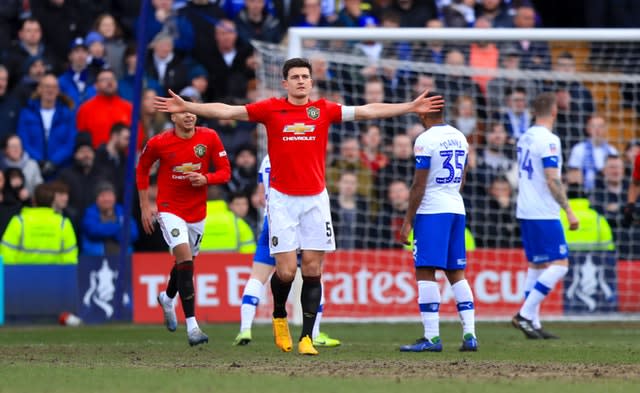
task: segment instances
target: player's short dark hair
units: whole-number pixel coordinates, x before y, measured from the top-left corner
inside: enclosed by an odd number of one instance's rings
[[[556,104],[556,95],[552,92],[546,92],[538,95],[533,102],[532,106],[534,113],[536,117],[541,117],[550,116],[553,108]]]
[[[428,116],[433,117],[442,117],[444,114],[444,106],[443,106],[436,111],[428,113]],[[426,98],[436,97],[437,96],[441,96],[441,94],[436,91],[430,91],[426,94]]]
[[[35,187],[34,193],[34,203],[36,207],[52,207],[53,202],[54,198],[54,190],[49,184],[43,183]]]
[[[283,79],[286,80],[288,77],[289,70],[293,68],[299,68],[303,67],[309,70],[310,75],[312,75],[312,67],[310,63],[307,59],[301,58],[292,58],[285,61],[282,70]]]

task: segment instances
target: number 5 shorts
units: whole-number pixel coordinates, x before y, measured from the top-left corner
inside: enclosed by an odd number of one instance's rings
[[[299,250],[331,251],[335,250],[335,241],[331,218],[329,198],[326,189],[317,195],[303,196],[293,196],[282,193],[272,188],[269,193],[267,205],[267,213],[269,224],[269,245],[271,254]]]

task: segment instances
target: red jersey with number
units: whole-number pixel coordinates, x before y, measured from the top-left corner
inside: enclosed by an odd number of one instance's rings
[[[633,181],[636,182],[640,183],[640,154],[638,154],[635,159],[633,171],[632,176]]]
[[[222,184],[227,182],[231,175],[230,164],[224,147],[218,135],[214,130],[197,126],[195,132],[191,138],[185,139],[178,137],[173,128],[151,138],[147,143],[142,152],[138,163],[136,175],[137,187],[140,191],[149,187],[149,171],[154,162],[159,161],[159,166],[157,176],[157,185],[158,189],[157,200],[158,211],[172,213],[190,223],[202,221],[206,215],[207,186],[194,187],[185,175],[190,172],[197,172],[207,176],[207,184]],[[215,170],[212,174],[211,163]]]
[[[284,98],[271,98],[261,101],[246,105],[250,121],[264,123],[268,138],[268,152],[271,161],[270,186],[284,194],[293,195],[317,195],[325,189],[325,172],[326,150],[329,128],[332,123],[342,123],[342,108],[339,104],[323,99],[312,101],[304,105],[293,105]]]

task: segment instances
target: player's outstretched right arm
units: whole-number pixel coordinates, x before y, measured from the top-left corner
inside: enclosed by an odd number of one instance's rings
[[[198,116],[227,120],[238,120],[245,121],[249,120],[248,112],[244,106],[238,105],[229,105],[222,103],[195,103],[186,101],[169,89],[170,97],[155,97],[154,106],[156,110],[163,112],[175,113],[186,112],[192,113]]]

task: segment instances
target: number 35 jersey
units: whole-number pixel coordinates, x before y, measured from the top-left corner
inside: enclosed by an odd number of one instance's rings
[[[548,187],[544,172],[545,168],[556,168],[560,179],[562,165],[561,144],[560,139],[544,126],[532,126],[518,140],[517,146],[519,181],[516,216],[520,219],[560,219],[560,207],[553,197]]]
[[[417,137],[414,147],[414,152],[416,163],[416,169],[429,169],[425,193],[416,214],[454,213],[464,215],[465,209],[460,190],[464,168],[466,164],[468,152],[468,143],[463,133],[451,126],[442,124],[430,128]]]

